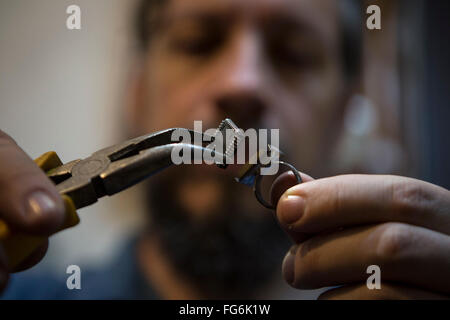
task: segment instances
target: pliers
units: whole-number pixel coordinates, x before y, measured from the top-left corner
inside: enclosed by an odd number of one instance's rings
[[[47,172],[47,176],[54,182],[60,194],[69,196],[77,209],[89,206],[105,195],[111,196],[138,183],[150,176],[172,165],[171,157],[172,151],[175,146],[187,148],[193,151],[197,149],[204,151],[207,147],[203,145],[174,143],[172,137],[174,130],[183,131],[191,137],[191,141],[204,141],[204,133],[182,128],[172,128],[132,139],[100,150],[83,160],[75,160]]]
[[[35,160],[55,184],[56,188],[64,200],[66,209],[66,221],[61,230],[77,225],[80,220],[75,210],[94,204],[100,198],[106,195],[111,196],[136,184],[154,174],[173,165],[171,156],[174,148],[176,147],[193,152],[198,151],[211,151],[205,141],[214,141],[214,137],[193,130],[180,128],[172,128],[139,137],[99,150],[87,158],[75,160],[63,165],[54,151],[47,153]],[[11,232],[5,224],[0,221],[0,242],[4,247],[11,269],[17,266],[46,240],[46,238],[25,235]],[[236,177],[237,181],[253,187],[258,201],[266,207],[273,209],[271,205],[264,200],[259,189],[261,176],[259,174],[261,164],[244,164],[240,174]],[[229,145],[224,145],[224,154],[215,154],[220,158],[233,157],[238,144],[242,139],[237,135],[235,140]],[[189,135],[192,141],[202,141],[202,144],[187,144],[173,141],[172,136],[177,129],[178,136]],[[236,125],[229,119],[224,119],[216,131],[224,133],[226,129],[238,130]],[[299,183],[301,182],[300,174],[294,167],[281,161],[277,161],[283,165],[287,165],[294,173]],[[226,169],[225,161],[215,164],[221,168]]]

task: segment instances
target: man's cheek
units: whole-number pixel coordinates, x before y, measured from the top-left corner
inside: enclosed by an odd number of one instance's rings
[[[172,127],[192,127],[194,121],[189,121],[192,114],[191,107],[193,105],[192,96],[187,91],[174,86],[170,83],[159,83],[157,88],[149,88],[149,99],[148,108],[150,108],[151,118],[147,120],[153,125],[152,127],[160,129],[160,130]]]

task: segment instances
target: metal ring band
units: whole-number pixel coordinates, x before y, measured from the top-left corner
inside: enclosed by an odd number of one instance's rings
[[[260,204],[269,209],[275,209],[275,207],[270,203],[265,200],[261,194],[261,181],[263,176],[259,174],[256,178],[255,183],[253,188],[254,190],[255,195]],[[283,165],[289,168],[294,174],[296,178],[298,183],[302,183],[301,175],[300,174],[298,170],[292,165],[286,162],[280,161],[275,162],[279,164],[279,165]]]

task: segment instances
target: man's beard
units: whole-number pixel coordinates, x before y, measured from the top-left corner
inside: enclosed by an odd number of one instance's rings
[[[244,195],[237,195],[235,182],[227,180],[227,176],[221,177],[228,188],[224,188],[228,200],[221,204],[219,211],[194,219],[181,204],[176,194],[177,180],[175,175],[154,178],[149,185],[147,194],[151,213],[151,229],[159,239],[163,251],[179,275],[190,283],[206,297],[211,298],[251,298],[261,294],[261,288],[268,286],[276,274],[281,272],[281,261],[289,246],[289,240],[285,233],[281,230],[273,216],[261,207],[261,212],[254,212],[250,214],[241,206],[239,197],[251,196],[251,192]],[[178,179],[190,179],[185,176]]]

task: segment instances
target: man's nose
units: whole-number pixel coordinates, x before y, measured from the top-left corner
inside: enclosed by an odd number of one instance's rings
[[[234,120],[241,128],[245,128],[255,126],[259,123],[262,116],[267,107],[268,102],[265,97],[265,84],[268,75],[266,74],[262,49],[259,39],[253,32],[242,32],[235,36],[230,45],[230,49],[224,57],[224,62],[218,88],[217,87],[215,105],[225,116]]]

